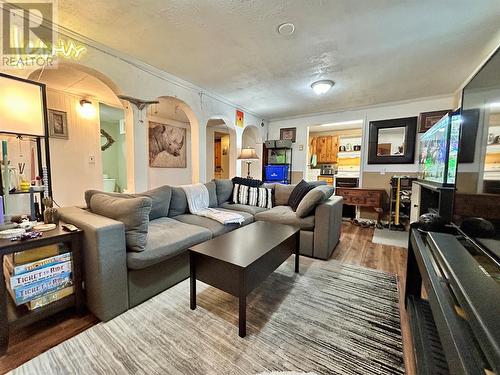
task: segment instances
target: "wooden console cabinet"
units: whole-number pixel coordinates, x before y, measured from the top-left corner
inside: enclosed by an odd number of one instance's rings
[[[371,207],[377,212],[378,216],[378,221],[380,221],[380,217],[383,212],[383,204],[387,195],[386,190],[382,189],[375,189],[353,188],[337,188],[335,194],[344,198],[344,204],[357,206],[364,207]]]

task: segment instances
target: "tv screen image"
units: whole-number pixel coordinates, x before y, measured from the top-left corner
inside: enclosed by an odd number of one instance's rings
[[[419,178],[428,181],[443,184],[445,183],[447,162],[447,151],[450,117],[447,115],[440,120],[430,129],[422,135],[420,142],[419,153]]]
[[[451,117],[451,122],[449,144],[448,160],[447,181],[445,181],[449,184],[455,184],[456,180],[457,168],[459,154],[460,138],[462,119],[460,115],[456,114]]]

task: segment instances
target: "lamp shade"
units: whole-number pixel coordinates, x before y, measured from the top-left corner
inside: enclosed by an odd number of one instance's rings
[[[0,76],[0,131],[7,132],[30,135],[44,135],[43,103],[41,87],[36,84],[3,76]]]
[[[256,153],[255,149],[251,147],[247,147],[242,149],[240,154],[238,158],[238,160],[258,160],[259,158]]]

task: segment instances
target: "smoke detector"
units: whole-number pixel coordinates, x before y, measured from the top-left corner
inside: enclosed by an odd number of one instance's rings
[[[295,30],[295,25],[292,23],[284,23],[280,25],[279,25],[277,29],[277,30],[279,34],[284,36],[288,36],[293,34]]]

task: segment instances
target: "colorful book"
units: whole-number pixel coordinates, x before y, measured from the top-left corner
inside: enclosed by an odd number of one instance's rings
[[[67,262],[51,265],[29,272],[19,275],[15,275],[10,277],[10,286],[14,291],[20,287],[27,286],[33,283],[66,273],[70,273],[72,269],[71,261],[67,261]]]
[[[66,262],[71,260],[71,252],[67,252],[62,254],[43,259],[37,261],[16,266],[13,265],[12,257],[6,256],[4,258],[4,263],[6,264],[6,268],[11,275],[20,275],[25,273],[34,271],[41,268],[54,265],[60,263]]]
[[[16,305],[20,305],[28,302],[34,299],[38,298],[47,293],[50,293],[60,289],[68,286],[72,284],[71,273],[64,273],[60,275],[28,285],[24,287],[20,287],[12,291],[13,298]]]
[[[66,297],[74,293],[74,286],[68,286],[56,291],[47,294],[36,299],[30,301],[26,303],[26,305],[30,311],[44,306],[57,301]]]
[[[37,261],[46,258],[57,255],[62,252],[59,244],[54,244],[41,247],[23,251],[14,253],[12,258],[12,262],[14,266]],[[61,243],[61,247],[63,246]]]

